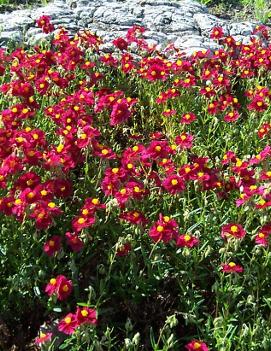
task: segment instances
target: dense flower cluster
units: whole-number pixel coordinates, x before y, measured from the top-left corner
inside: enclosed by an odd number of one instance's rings
[[[237,208],[247,206],[258,214],[271,207],[271,173],[270,164],[271,148],[268,143],[271,125],[266,116],[271,101],[271,92],[268,86],[257,86],[245,90],[242,102],[235,92],[235,76],[244,81],[257,77],[263,71],[271,69],[271,46],[253,37],[249,44],[241,44],[232,37],[224,35],[222,27],[215,27],[210,36],[223,46],[214,52],[209,50],[198,52],[188,59],[179,50],[170,46],[160,53],[143,38],[144,28],[135,26],[127,32],[126,38],[116,38],[113,42],[117,52],[110,54],[100,52],[99,46],[103,41],[88,31],[81,31],[72,38],[65,29],[59,29],[52,41],[52,48],[46,49],[36,47],[29,53],[20,47],[9,54],[1,49],[0,74],[10,73],[10,79],[3,81],[0,90],[10,103],[1,110],[0,145],[0,213],[23,223],[28,222],[46,236],[43,246],[44,254],[53,260],[67,250],[80,256],[93,230],[106,223],[115,209],[117,222],[136,226],[142,235],[146,234],[150,243],[172,245],[183,250],[196,250],[203,240],[200,232],[192,235],[189,227],[183,232],[179,232],[180,215],[165,215],[158,211],[148,210],[148,204],[170,199],[180,205],[182,199],[190,196],[194,202],[198,194],[214,194],[220,201],[230,201]],[[247,150],[244,157],[238,148],[200,153],[198,148],[215,129],[232,128],[248,118],[255,124],[254,134],[261,146],[254,150]],[[70,335],[82,324],[97,325],[96,309],[76,307],[76,313],[69,313],[58,322],[58,331]],[[113,89],[105,69],[128,79],[138,79],[141,84],[159,85],[159,94],[151,96],[149,108],[141,95],[124,88],[119,82]],[[221,245],[229,245],[236,239],[246,240],[250,230],[238,216],[220,224]],[[48,280],[44,293],[61,301],[71,298],[74,282],[60,274]],[[204,113],[185,108],[179,102],[185,89],[197,94]],[[271,224],[261,222],[253,239],[256,245],[267,247],[271,229]],[[244,267],[226,259],[220,266],[223,273],[243,273]],[[37,25],[47,34],[54,30],[49,17],[43,16],[37,20]],[[116,250],[116,257],[127,256],[134,248],[129,241],[124,241]],[[186,345],[187,350],[209,351],[207,344],[198,340],[193,340]],[[91,163],[98,165],[96,181],[89,182],[88,168]],[[39,345],[52,339],[53,333],[41,333],[36,341]],[[258,27],[257,34],[267,38],[266,27]],[[141,56],[134,55],[129,46],[136,46]],[[147,110],[149,121],[143,120],[142,113]],[[198,208],[203,211],[204,203],[198,203]],[[82,193],[78,192],[78,185],[82,183]],[[50,229],[57,229],[57,234],[52,235]],[[155,114],[158,110],[160,115],[158,120]],[[82,169],[87,177],[82,178]]]

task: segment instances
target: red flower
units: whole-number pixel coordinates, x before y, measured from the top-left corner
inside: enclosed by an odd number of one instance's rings
[[[182,117],[180,123],[186,124],[190,124],[194,121],[196,120],[196,115],[193,113],[184,113]]]
[[[162,182],[162,186],[170,193],[172,194],[176,194],[181,192],[185,190],[185,184],[183,180],[180,176],[176,175],[170,175]]]
[[[75,232],[78,232],[85,228],[87,228],[91,226],[95,223],[95,218],[93,214],[89,213],[87,215],[77,216],[77,217],[73,219],[72,223],[72,227]]]
[[[126,121],[130,118],[131,114],[128,103],[126,101],[122,101],[114,104],[113,107],[110,117],[110,125],[113,126],[117,125]]]
[[[67,245],[73,250],[71,251],[77,252],[81,251],[83,249],[84,245],[83,241],[80,239],[77,233],[66,232],[65,236],[67,241]]]
[[[58,326],[58,330],[64,333],[69,335],[73,334],[73,333],[78,326],[79,325],[75,314],[69,313],[59,322]]]
[[[161,213],[159,216],[159,220],[150,228],[149,235],[155,242],[159,241],[163,241],[165,243],[169,242],[170,240],[175,239],[178,237],[178,225],[176,221],[167,216],[163,216]]]
[[[62,301],[64,300],[71,294],[72,290],[72,284],[71,280],[68,280],[65,276],[61,275],[60,275],[55,278],[50,279],[49,283],[47,284],[45,288],[45,292],[50,296],[54,294],[56,294],[58,300]]]
[[[259,129],[257,133],[257,134],[260,139],[264,138],[264,136],[268,134],[271,129],[271,123],[264,123]]]
[[[230,262],[227,264],[222,264],[222,272],[229,273],[242,273],[244,269],[243,268],[241,265],[235,264],[234,262]]]
[[[221,39],[224,35],[223,29],[224,28],[220,27],[216,26],[218,27],[214,27],[211,32],[210,37],[212,39]]]
[[[167,67],[164,67],[160,64],[154,64],[150,66],[146,74],[146,78],[150,81],[159,80],[163,80],[163,81],[167,79],[166,68]]]
[[[179,135],[175,138],[175,143],[182,149],[188,149],[192,148],[193,142],[193,136],[191,134],[185,133],[183,133]]]
[[[50,23],[50,17],[48,16],[42,15],[38,20],[37,18],[36,22],[38,26],[38,27],[42,28],[43,32],[47,34],[51,32],[55,29],[53,24]]]
[[[47,241],[46,242],[43,247],[43,251],[49,256],[53,256],[55,253],[59,251],[61,247],[61,243],[62,239],[60,236],[56,235],[54,235]]]
[[[268,240],[269,236],[271,233],[271,232],[266,231],[262,229],[256,236],[255,239],[256,244],[261,245],[266,247],[267,245],[268,247]]]
[[[178,237],[176,243],[177,247],[187,247],[191,248],[198,245],[199,241],[197,238],[188,234],[183,234]]]
[[[228,224],[223,226],[221,230],[221,234],[222,238],[229,239],[227,238],[234,237],[240,239],[242,239],[245,235],[246,233],[242,226],[240,224],[230,223]]]
[[[148,158],[156,160],[159,158],[168,158],[169,154],[173,153],[167,141],[152,141],[150,144],[142,154],[143,158],[143,160],[148,159]]]
[[[129,252],[130,252],[132,248],[130,243],[124,243],[124,244],[120,246],[117,250],[116,255],[119,257],[127,256]]]
[[[51,278],[48,284],[46,285],[45,290],[45,292],[49,295],[47,296],[51,296],[56,290],[57,283],[57,279],[55,278]]]
[[[238,112],[239,111],[231,111],[227,113],[224,117],[224,121],[229,122],[235,122],[240,116]]]
[[[78,307],[77,306],[76,314],[75,314],[77,321],[78,325],[85,324],[97,325],[97,313],[95,309],[92,309],[88,307],[82,307],[84,308]]]
[[[35,342],[37,345],[41,345],[46,342],[51,340],[52,334],[53,333],[46,333],[40,332],[38,337],[35,338]]]
[[[204,342],[197,340],[193,340],[185,346],[188,351],[207,351],[209,350],[207,346]]]
[[[223,159],[221,162],[223,166],[224,165],[229,164],[232,160],[232,162],[236,163],[237,159],[236,161],[236,156],[234,152],[230,151],[228,151],[224,154]]]
[[[248,106],[247,106],[249,110],[253,110],[259,112],[264,112],[268,107],[267,103],[265,102],[263,98],[257,95],[256,95]]]
[[[121,38],[118,38],[114,40],[113,39],[113,43],[118,49],[123,50],[127,50],[128,44],[128,42],[124,39],[120,37]]]
[[[119,218],[127,221],[133,224],[139,225],[143,225],[147,224],[148,220],[146,218],[140,211],[134,210],[135,211],[124,212],[120,214]]]

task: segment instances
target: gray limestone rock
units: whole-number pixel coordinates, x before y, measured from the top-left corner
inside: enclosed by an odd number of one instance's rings
[[[109,41],[119,36],[124,37],[127,29],[134,25],[142,25],[147,29],[143,37],[150,43],[162,48],[171,42],[187,54],[193,52],[197,49],[204,49],[209,48],[213,50],[218,47],[217,42],[209,39],[211,29],[217,25],[222,26],[226,35],[230,34],[242,41],[249,39],[257,23],[249,22],[233,23],[229,21],[225,21],[209,14],[207,7],[194,0],[55,0],[47,5],[31,10],[18,10],[10,13],[0,14],[0,44],[4,46],[10,39],[19,42],[27,38],[27,43],[37,43],[47,37],[35,24],[35,20],[42,15],[49,15],[56,28],[62,26],[74,33],[80,29],[87,28],[104,38],[103,50],[110,52],[113,48]]]

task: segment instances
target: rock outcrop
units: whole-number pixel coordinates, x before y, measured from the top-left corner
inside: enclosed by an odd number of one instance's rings
[[[63,26],[73,33],[83,28],[87,28],[103,38],[107,43],[115,37],[124,36],[128,28],[134,25],[142,25],[148,29],[144,34],[149,43],[157,44],[161,47],[165,46],[170,42],[174,42],[176,46],[188,54],[198,50],[217,47],[217,43],[209,39],[210,29],[216,25],[222,26],[226,34],[232,35],[240,41],[249,40],[256,23],[248,22],[240,22],[236,23],[219,19],[209,13],[207,7],[193,0],[56,0],[46,6],[30,10],[19,10],[0,15],[0,45],[5,46],[10,39],[19,42],[24,41],[29,44],[36,43],[47,36],[35,25],[35,19],[44,14],[51,16],[52,22],[56,27]],[[110,50],[110,44],[105,44],[105,50]]]

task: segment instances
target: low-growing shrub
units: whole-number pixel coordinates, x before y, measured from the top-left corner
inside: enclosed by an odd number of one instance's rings
[[[196,52],[192,57],[186,57],[172,45],[159,52],[144,40],[144,27],[135,26],[128,30],[126,37],[114,40],[114,53],[105,53],[100,50],[102,40],[88,31],[81,31],[72,38],[65,29],[59,29],[52,39],[38,46],[0,52],[1,61],[0,196],[1,233],[0,238],[0,257],[2,270],[0,278],[0,345],[4,350],[14,345],[26,350],[33,338],[45,350],[216,350],[221,351],[270,350],[271,341],[270,320],[270,273],[271,263],[269,250],[271,189],[270,147],[268,141],[270,134],[270,88],[271,49],[267,27],[258,26],[250,43],[243,44],[224,34],[222,28],[213,28],[211,35],[220,45],[220,49]],[[43,16],[36,22],[47,34],[54,30],[48,17]]]

